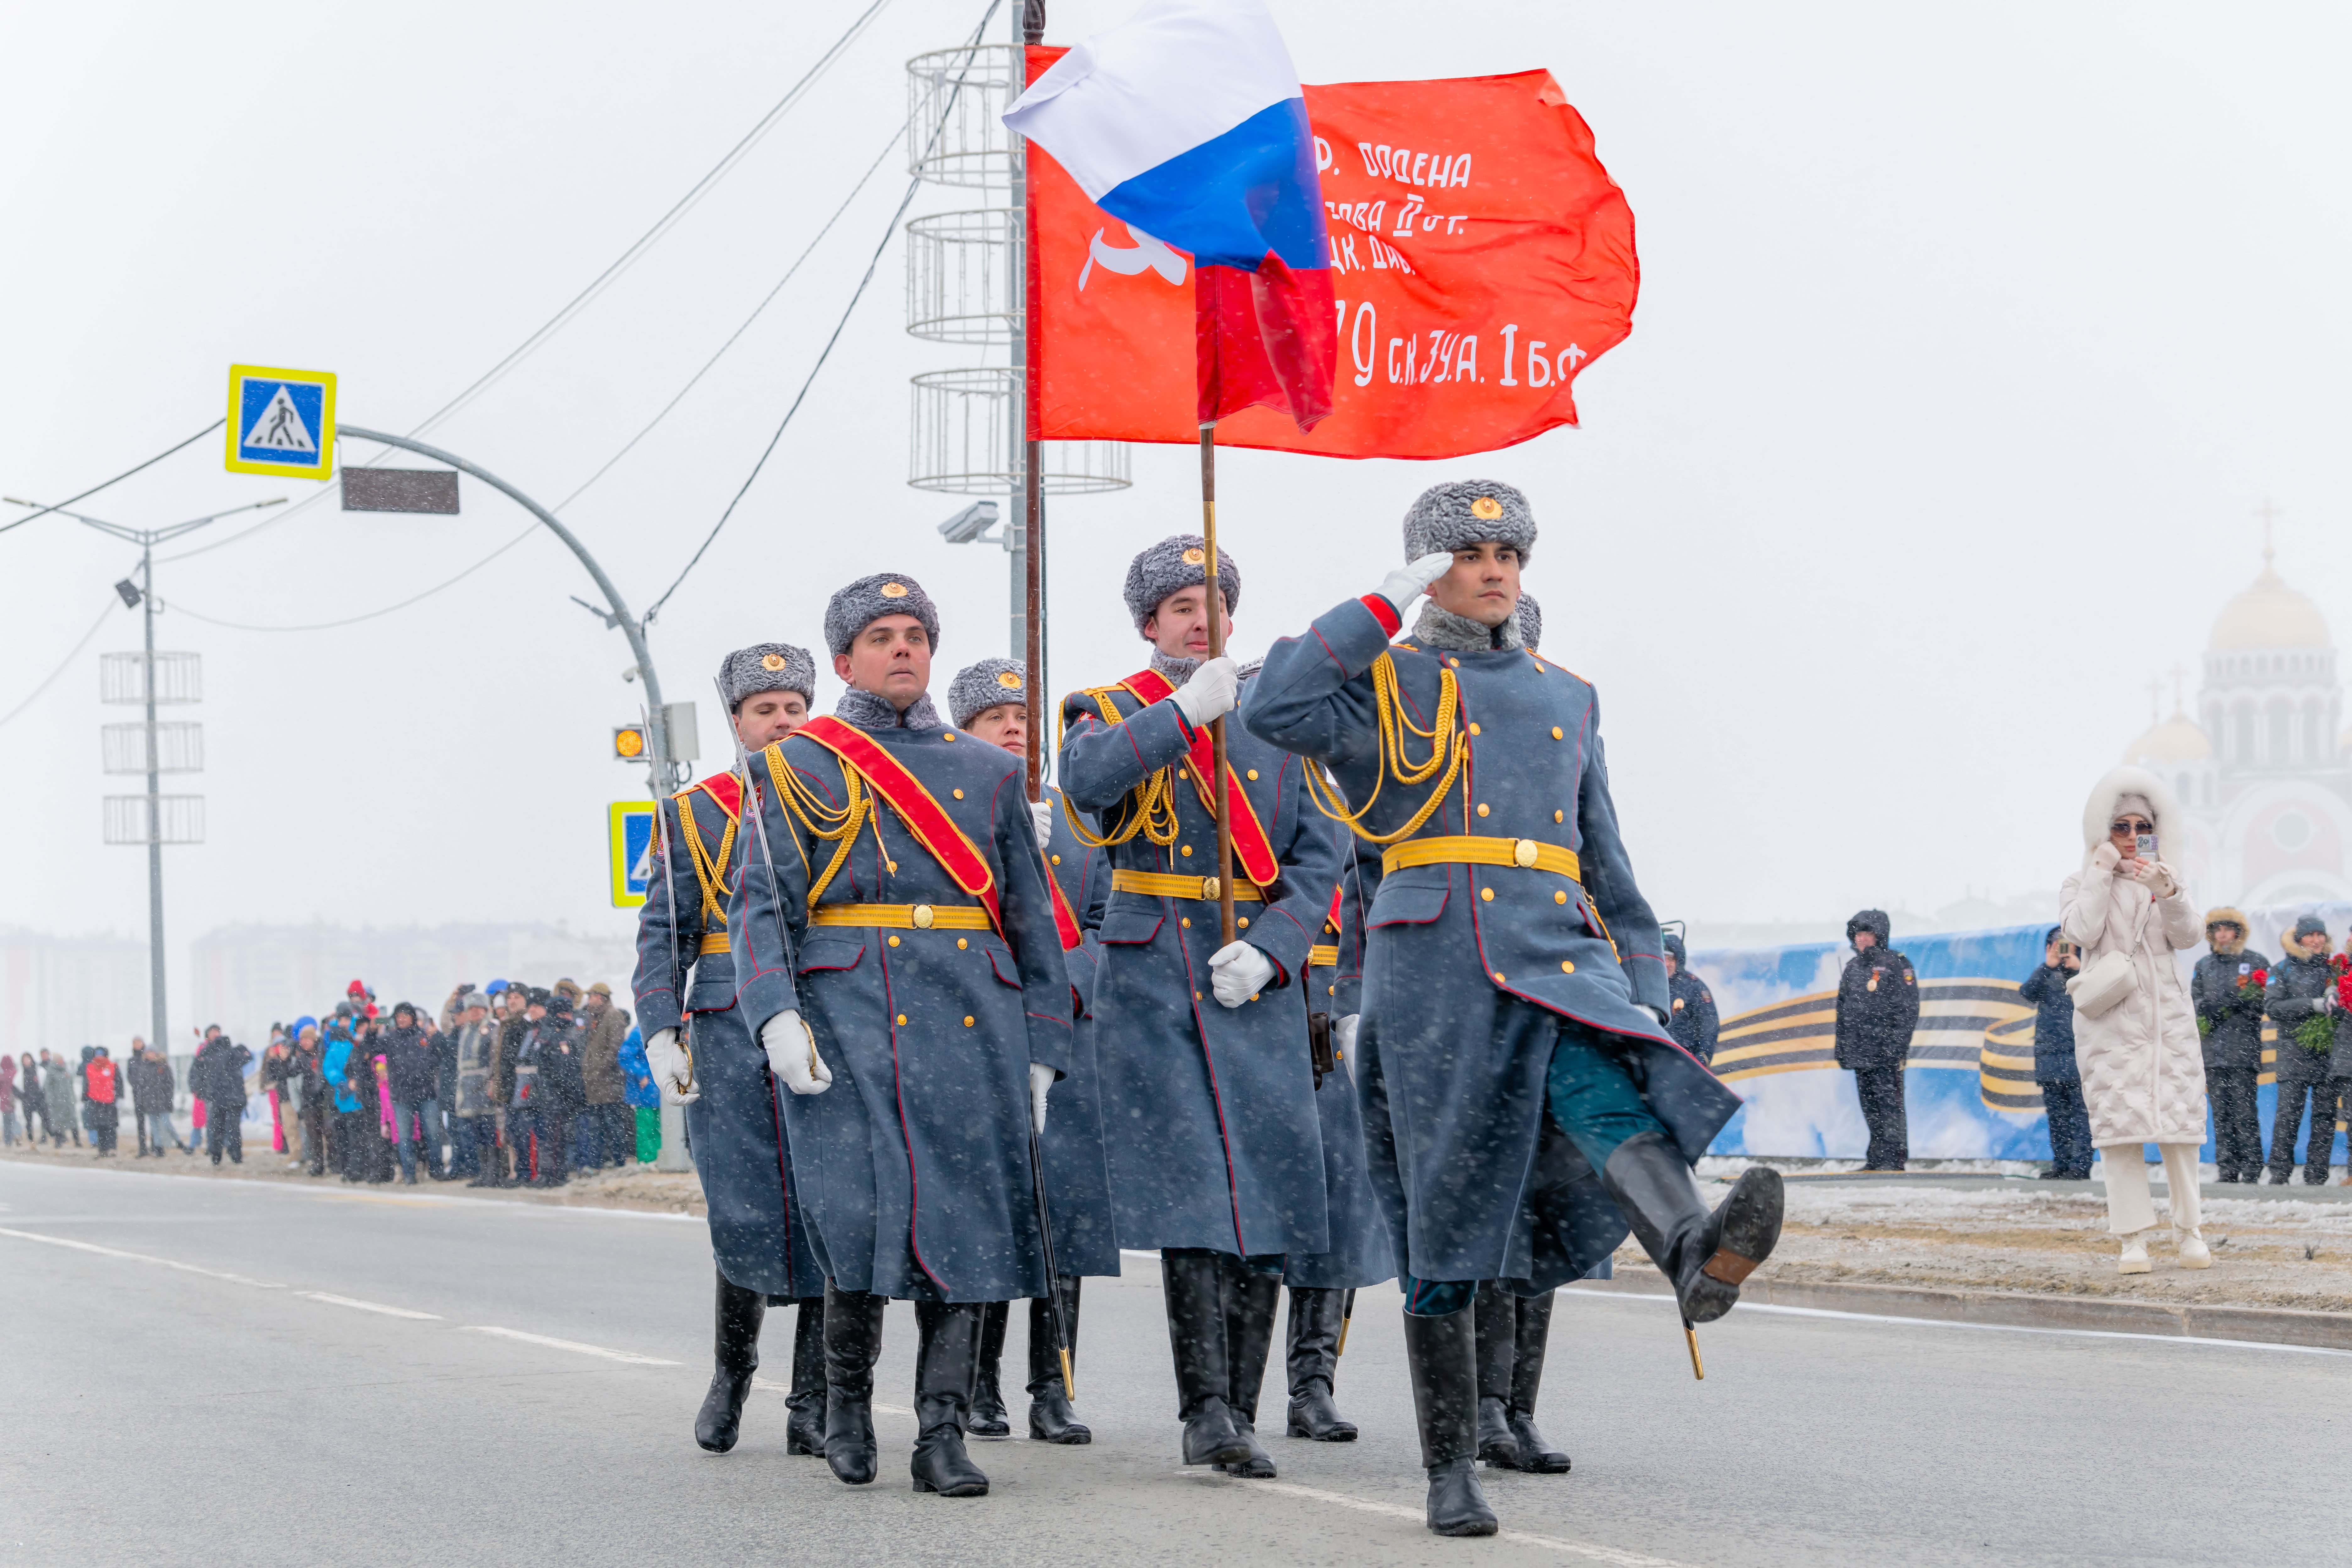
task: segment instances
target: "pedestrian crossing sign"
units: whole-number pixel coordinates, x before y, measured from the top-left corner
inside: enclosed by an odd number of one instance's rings
[[[656,805],[650,798],[611,803],[608,811],[612,903],[616,908],[635,908],[645,905],[653,874],[653,854],[656,839]]]
[[[226,468],[231,471],[327,480],[332,474],[336,386],[334,374],[233,364],[230,371],[226,428]]]

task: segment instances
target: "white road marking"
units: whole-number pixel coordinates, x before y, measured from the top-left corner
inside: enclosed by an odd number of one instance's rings
[[[1198,1479],[1229,1483],[1235,1490],[1265,1491],[1407,1521],[1426,1528],[1425,1510],[1396,1504],[1359,1498],[1324,1489],[1273,1480],[1237,1480],[1189,1468],[1181,1473]],[[1604,1545],[1503,1529],[1495,1539],[1582,1557],[1622,1568],[1689,1568],[1677,1561],[1628,1552]]]
[[[673,1361],[500,1327],[472,1325],[470,1331],[631,1364],[674,1366],[682,1364]]]
[[[2309,1354],[2332,1357],[2352,1356],[2352,1351],[2258,1341],[2119,1331],[2105,1331],[2027,1325],[1981,1323],[1964,1321],[1853,1312],[1770,1304],[1740,1302],[1732,1310],[1738,1312],[1796,1316],[1900,1326],[2132,1341],[2137,1342]],[[1672,1295],[1595,1290],[1562,1286],[1559,1292],[1620,1300],[1674,1301]]]
[[[61,1237],[0,1227],[0,1235],[109,1257],[154,1265],[258,1289],[286,1289],[283,1284],[260,1280],[237,1274],[212,1269],[191,1264]]]
[[[304,1299],[403,1319],[424,1321],[440,1321],[440,1315],[367,1301],[320,1291],[300,1291],[295,1293]]]
[[[893,1415],[913,1416],[914,1413],[911,1408],[878,1403],[873,1403],[870,1407],[874,1412]],[[755,1390],[777,1392],[788,1394],[791,1391],[789,1384],[755,1377],[752,1385]]]

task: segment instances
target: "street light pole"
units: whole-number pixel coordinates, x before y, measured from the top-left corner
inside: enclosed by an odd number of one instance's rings
[[[611,612],[604,618],[625,636],[646,688],[654,797],[659,799],[685,783],[670,759],[670,743],[658,679],[644,634],[644,621],[631,615],[618,590],[579,538],[546,509],[515,487],[473,463],[445,450],[407,437],[338,423],[337,437],[371,442],[410,451],[472,475],[508,496],[556,534],[579,559],[605,597]]]

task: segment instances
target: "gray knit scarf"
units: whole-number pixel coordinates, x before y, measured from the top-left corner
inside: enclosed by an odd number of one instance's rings
[[[1151,654],[1149,667],[1167,679],[1172,685],[1181,686],[1198,670],[1204,660],[1171,656],[1160,651],[1155,647]]]
[[[881,695],[854,688],[845,690],[835,703],[834,716],[859,729],[868,731],[899,728],[913,729],[937,729],[944,726],[929,692],[920,695],[902,711]]]
[[[1479,652],[1519,649],[1525,645],[1517,615],[1506,618],[1499,626],[1492,628],[1440,608],[1433,601],[1425,601],[1413,627],[1413,639],[1422,645],[1462,652]]]

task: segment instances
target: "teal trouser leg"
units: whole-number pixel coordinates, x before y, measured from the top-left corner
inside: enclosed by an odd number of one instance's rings
[[[1548,1099],[1552,1115],[1597,1173],[1601,1171],[1619,1145],[1640,1132],[1654,1132],[1672,1140],[1638,1089],[1622,1049],[1612,1038],[1577,1025],[1562,1024],[1547,1076]]]

